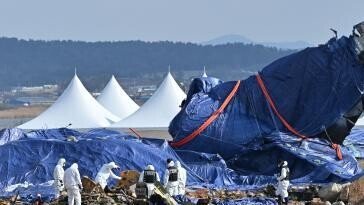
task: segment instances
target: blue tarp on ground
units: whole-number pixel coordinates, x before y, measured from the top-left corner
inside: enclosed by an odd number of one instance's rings
[[[25,137],[25,135],[22,130],[17,128],[12,128],[14,129],[4,129],[0,131],[0,145],[6,144],[7,143],[11,141],[18,140],[24,137]]]
[[[182,150],[190,150],[220,155],[226,162],[228,166],[242,174],[248,174],[272,176],[277,172],[277,165],[279,158],[288,160],[294,178],[301,182],[320,182],[353,180],[362,174],[354,157],[346,149],[342,149],[344,157],[342,161],[337,160],[335,150],[330,148],[330,143],[323,139],[314,139],[328,128],[343,119],[345,114],[361,102],[364,88],[364,67],[358,60],[353,37],[337,39],[332,39],[326,44],[318,47],[306,49],[278,60],[264,68],[260,73],[264,83],[279,112],[295,130],[313,139],[301,141],[295,136],[288,131],[269,105],[266,98],[263,94],[255,76],[242,81],[236,94],[223,113],[193,140],[178,148]],[[218,109],[229,94],[236,83],[235,81],[223,83],[214,78],[197,78],[192,84],[185,103],[180,112],[170,124],[169,131],[175,142],[185,138],[198,128]],[[352,128],[345,124],[344,135],[348,135],[346,127]]]
[[[364,130],[362,129],[353,129],[349,136],[345,139],[344,144],[347,149],[357,158],[364,159]]]
[[[94,178],[102,165],[111,161],[115,161],[121,168],[121,170],[135,169],[140,171],[149,163],[154,164],[161,177],[166,166],[165,162],[167,158],[178,159],[177,155],[166,143],[154,144],[147,144],[138,139],[111,131],[105,130],[91,131],[87,133],[81,133],[69,130],[49,130],[43,131],[32,132],[27,136],[19,140],[10,141],[0,147],[0,192],[3,193],[4,189],[10,185],[27,182],[27,183],[36,184],[44,183],[52,179],[53,170],[59,158],[64,157],[67,161],[67,166],[74,162],[79,164],[81,174]],[[76,142],[70,142],[65,140],[70,133],[79,140]],[[202,181],[193,175],[189,174],[189,180],[196,182]],[[53,190],[48,191],[53,192]]]
[[[252,156],[248,154],[239,158],[233,162],[225,162],[221,156],[214,154],[199,153],[194,151],[180,150],[174,151],[164,140],[139,140],[132,136],[125,135],[114,131],[102,129],[91,130],[84,133],[66,129],[41,130],[24,133],[20,130],[8,131],[14,133],[20,133],[21,139],[10,141],[0,146],[0,192],[4,195],[8,195],[18,191],[24,195],[40,192],[45,195],[53,194],[53,189],[46,183],[51,180],[54,167],[59,158],[63,157],[67,159],[67,167],[74,162],[79,162],[81,175],[85,175],[94,178],[99,168],[105,163],[113,161],[120,165],[122,170],[129,169],[135,169],[140,171],[149,163],[154,164],[162,177],[165,167],[166,158],[179,159],[188,171],[188,184],[194,186],[200,186],[213,188],[242,189],[257,189],[276,182],[275,177],[261,173],[244,171],[239,163],[244,163],[245,159],[250,166],[254,166],[258,169],[264,169],[252,159],[261,160],[266,155],[277,155],[282,154],[281,150],[268,149],[269,152],[258,151]],[[297,153],[308,154],[314,156],[322,146],[315,149],[303,149]],[[281,134],[282,143],[292,143],[297,139]],[[78,141],[74,142],[65,140],[71,135],[76,137]],[[10,189],[17,184],[25,185],[16,189]],[[330,168],[334,171],[342,169],[335,166]],[[308,179],[304,178],[300,182],[308,183]],[[321,163],[313,158],[312,163]],[[331,166],[336,163],[327,163],[326,166]],[[347,163],[346,167],[353,166]],[[7,194],[5,189],[10,190]],[[263,165],[271,162],[264,162]],[[323,179],[327,179],[326,175]]]

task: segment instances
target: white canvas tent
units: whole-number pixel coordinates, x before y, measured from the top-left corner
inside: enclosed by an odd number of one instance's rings
[[[97,101],[108,110],[113,114],[119,117],[121,120],[127,117],[139,109],[139,107],[127,94],[122,88],[116,80],[114,76],[112,76],[110,80],[99,96],[97,97]]]
[[[208,77],[206,72],[205,65],[204,67],[202,77]]]
[[[68,86],[54,104],[37,117],[17,127],[24,129],[41,129],[58,128],[67,127],[75,129],[106,127],[110,125],[111,122],[115,122],[121,119],[112,114],[97,102],[86,89],[81,82],[76,73]]]
[[[182,100],[186,98],[186,94],[182,90],[173,78],[169,71],[166,77],[157,90],[150,99],[141,106],[135,113],[121,121],[113,124],[112,123],[111,127],[118,128],[141,128],[153,130],[164,130],[168,127],[170,122],[180,110],[179,104],[181,104]]]

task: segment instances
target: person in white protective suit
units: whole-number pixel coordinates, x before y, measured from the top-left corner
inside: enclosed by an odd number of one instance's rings
[[[180,161],[176,161],[176,166],[178,170],[178,195],[185,195],[185,189],[187,178],[187,173],[186,169],[184,169],[181,165]]]
[[[55,167],[53,172],[54,182],[53,187],[54,185],[55,193],[55,198],[58,199],[61,194],[61,193],[64,189],[64,181],[63,183],[64,175],[64,168],[66,161],[64,158],[60,158],[58,161],[57,165]]]
[[[178,191],[179,190],[178,187],[179,183],[178,178],[178,170],[173,161],[170,161],[167,166],[167,168],[164,175],[164,179],[163,182],[166,189],[170,196],[176,196],[179,194]]]
[[[278,186],[276,192],[277,197],[278,195],[279,200],[279,204],[288,204],[288,189],[290,184],[289,179],[290,171],[288,167],[288,163],[287,161],[283,161],[279,163],[278,166],[280,169],[280,171],[278,175],[277,174]]]
[[[66,191],[67,189],[68,201],[68,205],[81,205],[81,196],[80,191],[83,189],[82,184],[80,177],[80,174],[78,170],[78,165],[77,163],[73,163],[69,168],[65,170],[64,177],[64,184]]]
[[[147,165],[140,175],[138,182],[142,182],[146,183],[148,191],[148,199],[154,192],[155,186],[155,182],[160,182],[160,178],[153,165]]]
[[[107,181],[110,177],[117,180],[121,180],[121,177],[118,176],[113,173],[112,169],[118,168],[120,167],[116,165],[115,162],[109,162],[111,163],[104,164],[99,171],[96,176],[95,181],[97,183],[101,185],[102,189],[103,189],[107,188],[108,190],[107,183]]]

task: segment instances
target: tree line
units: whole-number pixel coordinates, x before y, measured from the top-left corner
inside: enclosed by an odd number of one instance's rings
[[[26,40],[21,40],[14,38],[0,38],[0,87],[6,87],[24,85],[37,85],[53,83],[61,83],[70,79],[74,72],[75,66],[79,75],[85,78],[95,80],[108,77],[112,74],[125,78],[141,78],[149,74],[166,71],[169,64],[175,71],[185,71],[201,69],[204,65],[211,71],[221,71],[225,72],[243,69],[255,69],[256,65],[263,65],[273,61],[276,59],[294,52],[291,50],[282,50],[271,47],[265,47],[261,45],[245,44],[238,43],[212,46],[189,43],[163,41],[157,42],[129,41],[107,42],[58,41]]]

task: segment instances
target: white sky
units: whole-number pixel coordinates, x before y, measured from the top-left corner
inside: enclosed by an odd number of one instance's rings
[[[337,29],[340,35],[351,33],[352,25],[364,20],[364,0],[248,0],[133,0],[127,1],[119,0],[0,0],[0,36],[49,40],[58,39],[87,40],[85,41],[142,40],[152,41],[161,40],[201,42],[226,34],[239,34],[247,37],[255,41],[290,41],[303,40],[314,44],[326,41],[331,36],[330,27]]]

